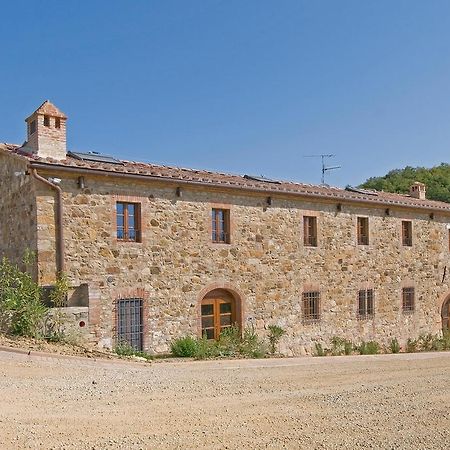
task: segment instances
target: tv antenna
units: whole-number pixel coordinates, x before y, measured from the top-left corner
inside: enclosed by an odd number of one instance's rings
[[[319,154],[315,155],[304,155],[304,157],[315,158],[321,158],[322,168],[321,185],[325,184],[325,175],[327,171],[335,170],[341,168],[341,166],[328,166],[328,168],[325,164],[325,158],[331,158],[335,156],[334,154]]]

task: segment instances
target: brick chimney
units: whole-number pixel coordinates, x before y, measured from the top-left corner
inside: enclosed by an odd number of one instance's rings
[[[410,196],[419,199],[423,200],[426,199],[426,185],[420,182],[414,182],[412,186],[411,184],[410,191]]]
[[[47,99],[38,109],[25,120],[27,124],[27,140],[22,149],[43,158],[49,157],[58,160],[62,160],[66,158],[66,123],[67,117],[55,106],[50,102]]]

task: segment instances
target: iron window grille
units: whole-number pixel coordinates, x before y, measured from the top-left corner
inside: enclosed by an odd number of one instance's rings
[[[308,246],[317,247],[317,218],[313,216],[304,216],[303,220],[304,236],[304,245]]]
[[[358,245],[369,245],[369,219],[366,217],[358,217],[357,220],[357,237]]]
[[[402,221],[402,245],[405,246],[412,246],[412,222],[410,221]]]
[[[362,290],[359,290],[358,295],[358,309],[357,314],[359,319],[369,319],[374,317],[374,294],[372,289],[366,289]]]
[[[141,242],[141,223],[140,204],[136,203],[120,202],[116,202],[117,240],[121,241],[136,242]]]
[[[402,293],[402,308],[403,312],[413,312],[415,309],[415,291],[414,287],[406,287],[408,288],[403,288]]]
[[[130,298],[128,299],[118,299],[116,307],[116,315],[117,345],[128,345],[138,351],[143,351],[143,300],[138,298]]]
[[[302,296],[303,298],[302,318],[304,322],[310,322],[319,321],[321,317],[320,308],[320,292],[304,292]]]
[[[230,211],[226,209],[213,208],[211,220],[212,220],[212,243],[223,243],[230,244]]]

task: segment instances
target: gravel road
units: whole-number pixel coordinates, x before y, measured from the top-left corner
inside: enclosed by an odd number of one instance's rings
[[[450,449],[450,352],[372,356],[192,362],[133,363],[68,357],[58,358],[32,353],[28,355],[0,351],[0,449],[188,449],[198,448],[217,449],[351,449],[367,448],[380,449]]]

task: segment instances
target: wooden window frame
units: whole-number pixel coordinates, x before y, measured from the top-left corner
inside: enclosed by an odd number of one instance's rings
[[[373,289],[362,289],[358,291],[357,306],[357,315],[358,319],[362,320],[369,319],[373,318],[375,314],[375,309],[374,294]]]
[[[211,207],[211,237],[212,243],[217,244],[231,244],[231,228],[230,209],[215,207]],[[223,220],[221,220],[219,216],[221,212],[223,215]]]
[[[369,239],[369,218],[367,217],[357,217],[357,241],[358,245],[369,245],[370,240]]]
[[[413,287],[406,287],[402,288],[402,309],[403,313],[413,313],[415,310],[415,288]]]
[[[213,330],[213,336],[206,339],[215,340],[219,339],[222,330],[236,325],[236,308],[235,301],[231,298],[204,298],[201,303],[201,324],[202,336],[206,334],[206,330]],[[212,314],[203,314],[202,310],[204,306],[212,306]],[[212,319],[212,326],[207,327],[203,327],[203,319],[208,319],[208,318]],[[230,312],[221,312],[221,305],[223,304],[230,305]],[[228,317],[230,324],[222,325],[222,317]]]
[[[303,242],[305,247],[318,247],[317,230],[317,216],[309,216],[305,215],[303,218]]]
[[[133,242],[142,243],[142,231],[141,208],[141,203],[117,200],[115,205],[116,211],[116,235],[117,241],[122,242]],[[128,238],[129,230],[129,219],[128,206],[133,204],[134,208],[134,226],[135,238]],[[119,238],[119,227],[117,223],[118,211],[118,207],[119,203],[123,205],[123,236],[125,237]]]
[[[302,319],[304,323],[309,323],[316,322],[320,321],[321,317],[321,310],[320,291],[308,291],[302,293]]]
[[[412,221],[408,220],[402,220],[401,228],[402,234],[402,245],[406,247],[411,247],[413,244],[413,242]]]

